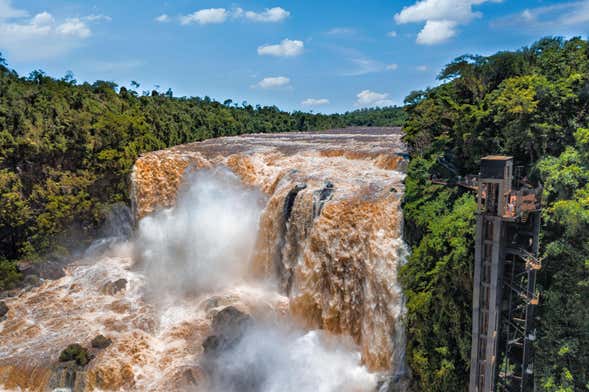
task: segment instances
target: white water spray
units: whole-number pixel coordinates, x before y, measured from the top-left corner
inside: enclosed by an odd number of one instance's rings
[[[263,197],[258,191],[244,187],[233,173],[225,169],[199,170],[187,178],[184,188],[180,190],[177,205],[146,217],[140,221],[137,240],[135,246],[140,259],[145,265],[145,271],[150,283],[150,288],[162,292],[198,293],[232,286],[246,273],[250,256],[253,250],[259,217],[263,206]]]

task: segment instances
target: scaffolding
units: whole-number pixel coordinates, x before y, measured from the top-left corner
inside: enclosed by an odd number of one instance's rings
[[[513,158],[505,156],[489,156],[481,159],[481,171],[478,177],[471,176],[463,180],[459,179],[457,184],[477,191],[478,208],[475,247],[475,262],[473,299],[471,366],[469,392],[520,391],[533,391],[533,360],[532,343],[535,339],[535,331],[533,323],[534,308],[538,303],[538,294],[535,289],[536,273],[542,266],[538,257],[540,218],[540,202],[541,188],[533,189],[528,186],[513,189]]]

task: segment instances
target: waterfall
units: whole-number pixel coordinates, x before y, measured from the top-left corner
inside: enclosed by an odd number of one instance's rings
[[[138,220],[133,236],[121,235],[105,249],[99,240],[86,257],[68,266],[64,278],[46,282],[7,301],[10,311],[0,327],[0,390],[38,390],[66,388],[73,390],[112,390],[263,391],[347,391],[404,390],[405,365],[404,300],[396,275],[408,252],[402,238],[403,159],[397,154],[404,150],[398,130],[352,132],[343,130],[318,134],[256,135],[217,139],[146,154],[137,161],[133,173],[133,209]],[[62,349],[73,342],[89,348],[92,359],[87,365],[63,364],[57,360]],[[107,348],[92,348],[89,342],[100,333],[113,341]]]

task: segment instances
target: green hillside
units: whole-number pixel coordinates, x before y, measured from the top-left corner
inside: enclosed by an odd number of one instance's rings
[[[477,173],[480,156],[499,153],[514,156],[516,165],[524,166],[530,181],[541,181],[545,188],[541,246],[544,259],[539,284],[542,294],[539,310],[535,368],[536,384],[544,391],[589,391],[589,308],[586,303],[589,293],[589,137],[589,43],[582,39],[546,38],[516,52],[500,52],[488,57],[468,55],[456,59],[439,73],[439,87],[411,93],[406,99],[408,117],[404,128],[412,157],[409,171],[405,204],[406,232],[413,252],[402,272],[402,279],[408,299],[408,360],[413,373],[416,391],[463,391],[467,389],[470,354],[471,313],[475,210],[474,196],[463,189],[432,184],[431,176],[447,178]]]

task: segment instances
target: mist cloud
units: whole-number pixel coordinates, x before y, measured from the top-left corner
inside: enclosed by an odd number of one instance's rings
[[[188,177],[183,188],[179,192],[176,206],[158,212],[140,220],[136,244],[136,252],[145,269],[151,287],[168,292],[200,292],[229,286],[245,274],[255,241],[259,218],[262,208],[262,196],[258,191],[244,187],[236,176],[226,169],[200,170]]]

